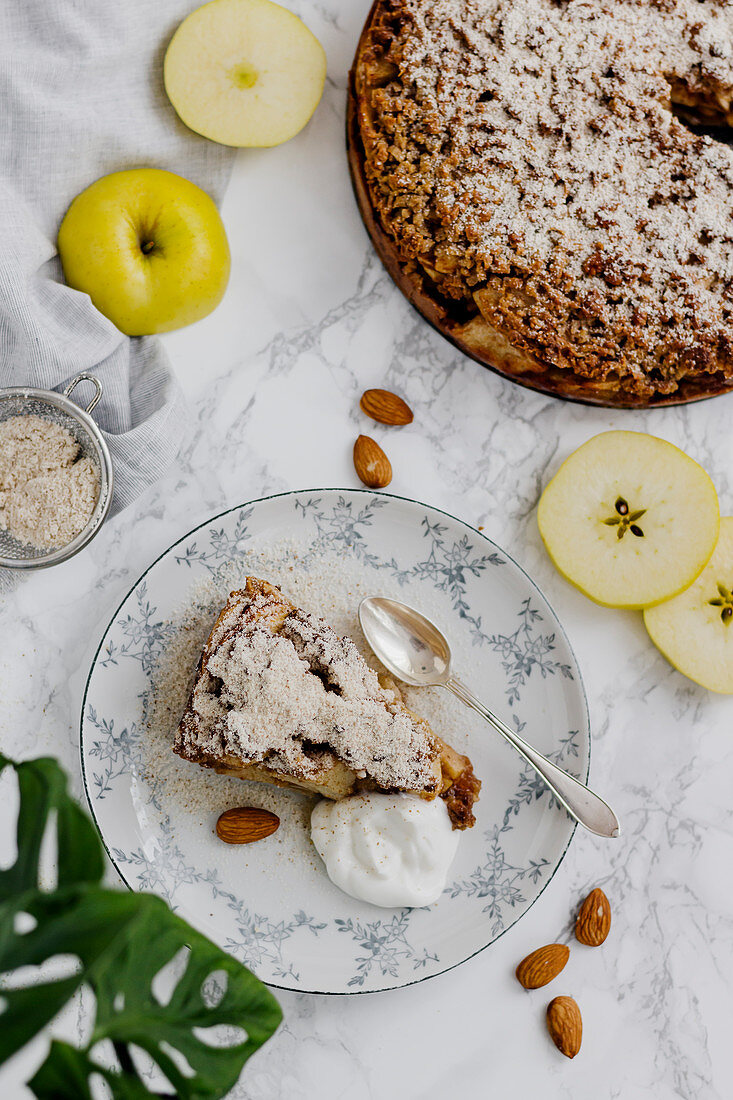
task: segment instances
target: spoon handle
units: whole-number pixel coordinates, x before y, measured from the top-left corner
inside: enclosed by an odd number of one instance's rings
[[[520,737],[479,701],[462,681],[452,675],[443,685],[468,706],[477,712],[499,733],[506,739],[535,770],[558,800],[577,821],[592,833],[606,837],[619,837],[620,827],[617,817],[607,803],[583,784],[546,758]]]

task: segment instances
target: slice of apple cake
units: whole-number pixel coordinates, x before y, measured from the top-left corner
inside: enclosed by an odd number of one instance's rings
[[[213,628],[201,656],[193,688],[174,740],[174,751],[183,758],[224,774],[313,792],[337,800],[362,789],[409,793],[428,799],[444,798],[454,829],[474,825],[472,807],[481,789],[469,759],[440,740],[425,722],[405,706],[394,682],[378,679],[350,639],[338,636],[324,621],[292,605],[275,586],[249,576],[243,589],[231,593]]]

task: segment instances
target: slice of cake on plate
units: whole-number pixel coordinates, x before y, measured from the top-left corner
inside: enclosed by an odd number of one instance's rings
[[[295,607],[276,586],[249,576],[243,589],[231,593],[213,628],[201,656],[194,686],[174,740],[174,751],[183,758],[240,778],[300,789],[336,800],[362,790],[408,793],[428,799],[443,797],[455,829],[474,825],[472,807],[481,788],[468,757],[461,755],[435,735],[427,723],[405,706],[394,682],[379,679],[350,639],[339,637],[323,620]]]

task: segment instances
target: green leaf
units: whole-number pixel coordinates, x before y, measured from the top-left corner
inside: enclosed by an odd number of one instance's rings
[[[17,831],[18,859],[0,878],[0,1065],[45,1026],[82,984],[91,988],[96,997],[96,1013],[89,1044],[83,1051],[56,1041],[29,1086],[40,1100],[86,1100],[91,1096],[89,1079],[101,1073],[116,1100],[138,1100],[155,1096],[138,1072],[129,1047],[145,1052],[158,1066],[180,1100],[218,1100],[234,1086],[247,1059],[273,1034],[282,1017],[275,998],[246,968],[189,925],[155,895],[107,890],[98,885],[103,866],[100,842],[91,822],[67,793],[65,777],[54,761],[48,759],[17,764],[0,756],[0,770],[11,765],[17,772],[21,797]],[[39,889],[39,859],[41,843],[51,810],[55,810],[59,853],[59,885],[53,892]],[[153,979],[186,947],[186,963],[165,1005],[153,993]],[[40,966],[61,956],[72,961],[60,978],[50,979],[19,968]],[[223,1025],[237,1030],[227,1045],[213,1045],[193,1030]],[[119,1071],[99,1061],[95,1049],[102,1040],[111,1040],[118,1059]],[[214,1004],[205,991],[212,975],[224,973],[226,985]],[[190,1070],[182,1071],[170,1049],[184,1058]],[[61,852],[67,843],[77,850]]]
[[[44,1100],[93,1100],[89,1082],[89,1061],[85,1052],[80,1051],[66,1043],[54,1040],[51,1044],[49,1055],[28,1084],[35,1096]]]
[[[17,897],[26,890],[43,888],[39,878],[39,860],[42,842],[52,809],[56,814],[56,833],[58,841],[58,886],[82,882],[99,883],[104,873],[104,855],[95,827],[75,800],[68,795],[66,775],[52,758],[40,758],[17,765],[0,752],[0,774],[9,766],[15,768],[20,794],[20,804],[16,830],[18,856],[13,866],[0,872],[0,903]]]
[[[53,1040],[49,1056],[28,1084],[38,1100],[93,1100],[89,1080],[90,1076],[97,1074],[107,1081],[114,1100],[149,1100],[151,1094],[137,1077],[122,1076],[90,1059],[85,1051],[80,1051],[66,1043]]]

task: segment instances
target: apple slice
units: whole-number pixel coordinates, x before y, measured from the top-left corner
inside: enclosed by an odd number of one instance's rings
[[[326,72],[326,58],[321,44],[297,16],[270,0],[214,0],[191,13],[179,26],[167,49],[164,65],[165,88],[175,110],[187,127],[218,143],[238,147],[262,147],[280,144],[297,134],[310,119],[322,95]]]
[[[733,694],[733,517],[724,517],[721,521],[719,541],[709,562],[695,582],[676,597],[644,612],[645,625],[654,644],[680,672],[702,686],[716,692]]]
[[[651,435],[626,431],[611,431],[597,435],[570,455],[543,492],[538,509],[538,525],[546,548],[558,570],[590,598],[606,607],[643,608],[665,601],[688,587],[705,567],[713,552],[719,533],[719,507],[715,486],[701,466],[672,444]]]

